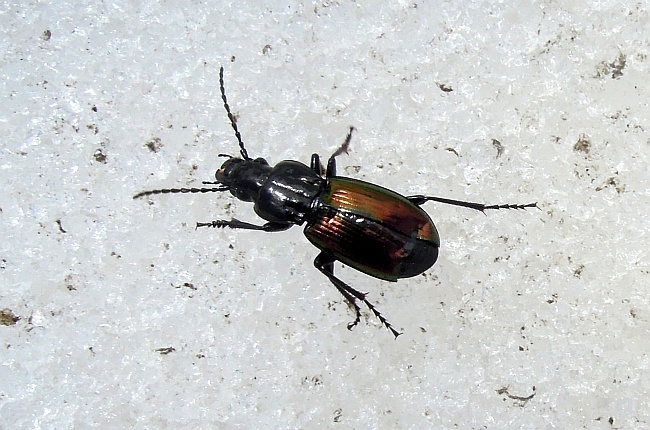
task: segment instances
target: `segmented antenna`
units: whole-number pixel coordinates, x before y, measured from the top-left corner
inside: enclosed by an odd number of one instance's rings
[[[235,135],[238,141],[242,158],[246,160],[250,159],[246,150],[236,123],[236,119],[231,112],[230,107],[227,101],[224,84],[224,77],[223,79],[224,69],[222,65],[220,68],[220,89],[224,106],[233,129],[234,129]]]
[[[180,188],[160,189],[145,191],[140,192],[133,196],[133,199],[137,199],[141,197],[152,195],[161,194],[190,193],[203,193],[218,192],[229,191],[231,187],[223,186],[212,188]],[[206,182],[202,182],[205,184],[216,184],[218,183]]]

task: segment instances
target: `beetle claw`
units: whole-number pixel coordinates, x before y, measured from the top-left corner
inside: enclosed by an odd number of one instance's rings
[[[347,328],[348,330],[352,331],[353,328],[360,322],[360,318],[357,316],[355,320],[352,322],[348,323]]]

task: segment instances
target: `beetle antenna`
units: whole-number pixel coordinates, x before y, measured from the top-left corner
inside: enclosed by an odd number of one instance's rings
[[[187,193],[203,193],[216,192],[229,191],[231,187],[224,186],[213,188],[181,188],[161,189],[145,191],[140,192],[133,196],[133,200],[134,199],[151,195],[162,194]]]
[[[221,65],[220,70],[220,89],[224,106],[231,124],[232,128],[233,128],[240,147],[240,151],[242,158],[246,160],[250,159],[246,150],[236,123],[236,119],[231,112],[229,104],[228,104],[225,92],[223,73],[224,75],[224,69]]]

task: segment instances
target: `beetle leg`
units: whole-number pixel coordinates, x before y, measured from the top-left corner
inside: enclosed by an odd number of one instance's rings
[[[336,176],[336,163],[335,158],[339,155],[346,153],[347,155],[350,142],[351,142],[352,132],[355,128],[351,126],[348,133],[346,138],[342,145],[332,154],[328,160],[326,174],[326,178],[332,177]]]
[[[355,310],[356,317],[353,322],[348,324],[349,331],[360,322],[360,309],[355,300],[362,300],[373,313],[392,333],[396,338],[401,334],[395,330],[392,326],[374,306],[374,305],[367,300],[365,294],[355,289],[342,281],[334,275],[334,263],[336,260],[333,256],[322,251],[314,261],[315,267],[329,279],[343,296]]]
[[[361,316],[361,312],[360,308],[357,303],[356,298],[350,294],[347,290],[336,283],[337,282],[332,281],[336,287],[338,291],[342,294],[349,307],[354,310],[355,314],[355,320],[347,325],[348,330],[352,330],[360,321]],[[333,263],[332,263],[329,270],[333,270]],[[324,270],[328,270],[327,268]]]
[[[268,232],[274,232],[286,230],[292,226],[292,224],[286,223],[279,223],[267,222],[261,226],[237,220],[233,218],[232,220],[217,220],[205,223],[197,223],[196,228],[203,227],[223,228],[228,227],[234,229],[257,230]]]
[[[441,203],[464,207],[476,210],[483,212],[490,209],[523,209],[533,207],[538,207],[536,202],[527,204],[508,204],[488,205],[480,203],[469,202],[438,197],[419,195],[415,195],[413,196],[408,196],[407,199],[416,205],[419,206],[428,201],[435,201]]]
[[[312,154],[310,168],[320,176],[322,176],[325,172],[322,165],[320,161],[320,158],[318,154]]]

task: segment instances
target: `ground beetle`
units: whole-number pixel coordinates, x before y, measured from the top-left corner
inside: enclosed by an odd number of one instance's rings
[[[427,270],[436,262],[440,245],[439,234],[430,217],[420,206],[429,200],[474,209],[482,212],[489,209],[519,209],[537,207],[536,203],[489,205],[421,195],[405,196],[371,183],[336,175],[336,157],[347,152],[354,127],[350,128],[344,143],[331,155],[324,171],[317,153],[312,155],[310,166],[291,160],[282,161],[273,167],[263,158],[253,159],[248,155],[224,91],[223,66],[220,70],[220,90],[224,106],[239,145],[241,158],[223,154],[218,156],[228,158],[215,174],[216,182],[203,182],[204,185],[217,185],[212,188],[176,188],[145,191],[135,194],[134,199],[155,194],[180,193],[200,193],[229,191],[240,200],[253,203],[256,214],[267,222],[262,225],[250,224],[236,219],[197,223],[196,227],[230,228],[273,232],[285,230],[294,225],[306,224],[304,232],[308,240],[321,251],[314,261],[314,266],[329,279],[355,311],[355,320],[347,325],[349,330],[359,323],[361,315],[357,300],[364,302],[373,313],[397,338],[400,334],[367,299],[366,295],[337,278],[334,273],[334,263],[338,261],[375,278],[391,281],[416,276]]]

